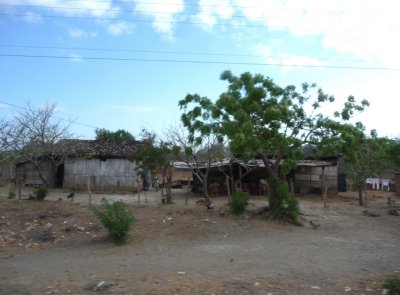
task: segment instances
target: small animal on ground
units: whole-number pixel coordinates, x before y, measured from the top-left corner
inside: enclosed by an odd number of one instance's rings
[[[321,226],[319,225],[321,224],[318,224],[314,223],[311,219],[309,222],[311,226],[315,229],[316,229]]]
[[[72,202],[74,199],[74,192],[70,193],[67,197],[67,201],[69,198]]]
[[[225,214],[225,211],[223,207],[220,207],[219,214],[222,218]]]

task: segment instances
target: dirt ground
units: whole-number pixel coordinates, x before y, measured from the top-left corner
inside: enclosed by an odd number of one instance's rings
[[[159,192],[149,192],[140,196],[140,202],[137,194],[92,194],[92,202],[97,205],[104,196],[110,200],[123,200],[132,211],[136,219],[128,243],[122,246],[117,246],[107,239],[107,233],[88,208],[88,194],[76,193],[73,203],[65,199],[69,192],[58,190],[51,191],[46,201],[8,200],[8,188],[0,188],[0,294],[91,294],[97,292],[103,294],[382,294],[382,281],[389,276],[400,276],[400,217],[388,214],[387,196],[395,200],[394,206],[400,206],[400,199],[389,192],[369,192],[368,214],[363,213],[366,208],[358,206],[356,194],[350,193],[329,197],[325,209],[320,197],[315,195],[299,196],[304,227],[274,223],[251,213],[266,203],[266,197],[252,197],[248,211],[240,216],[229,213],[226,197],[213,197],[216,209],[210,211],[195,203],[199,196],[180,190],[174,190],[174,204],[161,205]],[[219,210],[222,206],[225,210],[225,215],[220,217]],[[321,226],[315,229],[310,225],[310,221]],[[22,194],[29,195],[29,188]],[[188,205],[184,204],[188,194]]]

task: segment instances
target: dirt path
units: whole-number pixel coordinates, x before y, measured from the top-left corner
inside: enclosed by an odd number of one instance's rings
[[[182,195],[175,198],[177,204],[164,206],[151,203],[144,205],[132,205],[137,221],[132,233],[132,239],[128,244],[119,247],[104,239],[105,231],[100,232],[93,238],[67,237],[61,242],[39,249],[18,251],[5,247],[0,251],[0,286],[10,294],[57,294],[90,294],[95,285],[104,280],[108,287],[101,292],[112,294],[308,294],[343,294],[347,290],[353,294],[381,294],[381,282],[384,275],[393,274],[400,266],[400,243],[399,232],[400,218],[387,214],[383,196],[372,199],[369,210],[380,213],[379,217],[366,216],[361,212],[365,209],[357,206],[354,196],[331,198],[328,208],[323,208],[318,197],[301,198],[301,206],[305,219],[305,227],[274,224],[259,217],[225,215],[220,217],[217,210],[209,211],[195,204],[192,197],[189,206],[184,206]],[[257,207],[265,202],[260,198],[253,198],[251,208]],[[218,207],[226,205],[226,198],[218,198],[214,200]],[[321,226],[315,230],[307,223],[312,220]]]

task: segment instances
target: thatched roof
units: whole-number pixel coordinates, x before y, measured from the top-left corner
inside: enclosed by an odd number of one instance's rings
[[[132,154],[136,151],[139,146],[143,143],[139,141],[110,141],[90,140],[68,139],[58,141],[57,146],[57,152],[67,155],[70,157],[105,158],[125,158]]]

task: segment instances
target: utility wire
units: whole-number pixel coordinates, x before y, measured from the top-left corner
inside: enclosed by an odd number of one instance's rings
[[[131,9],[118,9],[112,8],[108,9],[104,8],[92,8],[80,7],[58,6],[34,5],[7,4],[0,4],[0,6],[9,7],[37,8],[47,9],[62,10],[75,10],[92,12],[95,11],[118,12],[133,13],[140,13],[144,14],[148,13],[155,14],[171,14],[164,11],[137,10]],[[242,18],[254,20],[264,20],[271,19],[270,17],[262,16],[256,16],[250,17],[243,15],[231,15],[230,18]],[[181,16],[215,16],[214,14],[198,13],[181,12],[177,12],[172,15]],[[293,9],[287,8],[289,9],[277,8],[266,8],[272,10],[299,10],[303,11],[306,9]],[[326,11],[319,10],[319,12],[334,12],[326,9]],[[281,18],[276,18],[276,17],[272,19],[283,19]],[[371,24],[375,24],[376,23],[368,22]],[[246,8],[245,6],[240,8]],[[166,3],[162,5],[167,5]]]
[[[32,58],[61,59],[80,60],[92,60],[115,61],[122,61],[145,62],[154,62],[177,63],[207,64],[239,65],[264,66],[296,67],[315,68],[342,69],[363,70],[373,70],[396,71],[400,71],[400,68],[378,67],[368,67],[344,66],[322,65],[298,64],[269,63],[256,63],[240,62],[218,61],[210,61],[188,60],[157,59],[128,58],[99,57],[79,57],[67,56],[45,55],[35,55],[13,54],[0,54],[0,57],[9,57]]]
[[[247,9],[259,9],[280,10],[284,10],[313,11],[336,12],[346,12],[346,13],[350,12],[360,14],[365,14],[363,13],[372,14],[376,14],[378,11],[363,11],[361,12],[358,10],[333,9],[325,9],[303,8],[298,8],[278,7],[254,6],[229,5],[209,4],[204,4],[200,5],[197,3],[167,3],[159,2],[127,1],[123,1],[113,0],[112,2],[109,0],[100,0],[90,1],[86,0],[85,2],[89,3],[98,4],[103,3],[114,4],[118,4],[133,5],[142,4],[152,6],[156,5],[169,6],[177,6],[200,7],[198,6],[207,7],[224,8]],[[83,0],[68,0],[68,2],[80,2]],[[7,5],[14,5],[12,4],[4,4]],[[26,6],[24,5],[17,5],[20,6]]]
[[[121,21],[139,23],[160,23],[177,24],[200,25],[208,25],[207,23],[201,22],[177,21],[159,21],[155,20],[133,19],[112,18],[102,17],[95,17],[71,16],[67,16],[45,15],[35,15],[35,17],[49,18],[64,19],[92,20],[113,21]],[[266,25],[239,24],[229,23],[214,23],[213,26],[241,27],[256,28],[284,29],[288,29],[290,26],[270,26],[266,27]],[[369,30],[363,29],[351,29],[333,28],[325,27],[324,30],[337,31],[350,31],[365,32]],[[29,17],[33,16],[30,14],[7,13],[0,13],[1,16],[10,16]],[[317,29],[315,28],[304,28],[296,27],[297,30],[314,31]]]
[[[55,116],[52,117],[56,119],[69,122],[71,124],[75,124],[91,128],[95,129],[99,128],[97,127],[83,123],[78,122]],[[2,104],[10,106],[14,108],[20,109],[22,110],[26,110],[26,108],[9,103],[4,101],[0,101],[0,104]]]
[[[261,58],[265,57],[274,58],[280,58],[279,56],[269,55],[245,54],[222,53],[204,52],[173,51],[151,50],[129,49],[103,48],[72,47],[52,46],[45,46],[25,45],[3,44],[0,43],[0,47],[15,48],[43,49],[54,49],[65,50],[88,51],[111,52],[121,52],[144,53],[172,54],[191,55],[218,56],[237,57],[248,57]],[[355,59],[333,58],[318,58],[319,60],[330,61],[336,61],[359,62],[367,62],[378,63],[381,61],[375,60]]]

